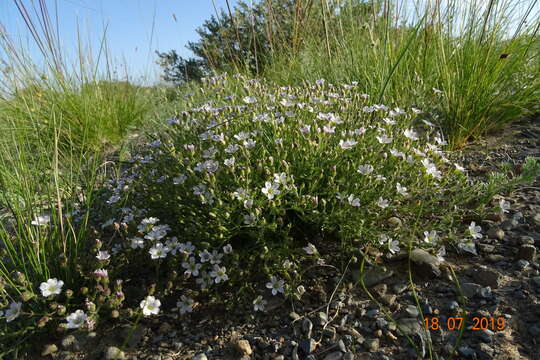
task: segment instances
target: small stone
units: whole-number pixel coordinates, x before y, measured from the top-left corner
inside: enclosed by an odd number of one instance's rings
[[[519,240],[519,243],[522,245],[534,245],[535,243],[535,241],[533,237],[529,236],[521,236]]]
[[[479,284],[483,286],[489,286],[493,288],[498,288],[500,284],[502,277],[497,271],[488,268],[478,267],[472,274],[474,280]]]
[[[252,350],[250,344],[248,340],[242,339],[243,340],[239,340],[235,343],[235,347],[237,351],[238,351],[240,355],[250,355],[252,354]]]
[[[459,354],[466,358],[473,358],[474,354],[475,356],[475,351],[471,348],[467,346],[460,346],[458,350]]]
[[[315,351],[317,344],[315,340],[311,338],[307,339],[302,339],[299,343],[299,347],[302,352],[307,355],[312,353]]]
[[[379,296],[383,296],[387,291],[387,285],[383,283],[384,284],[379,284],[373,287],[374,292],[378,294]]]
[[[504,221],[503,221],[501,225],[502,229],[507,231],[510,230],[511,230],[519,225],[519,223],[517,220],[513,219],[509,219]]]
[[[449,309],[454,310],[455,310],[459,309],[459,305],[457,301],[451,301],[449,304]]]
[[[422,326],[418,320],[417,318],[404,318],[399,320],[398,320],[397,324],[398,328],[399,331],[405,335],[412,335],[416,334],[420,332],[422,328]]]
[[[42,356],[46,356],[51,355],[57,352],[58,350],[57,346],[54,344],[50,344],[45,346],[41,354]]]
[[[348,352],[343,355],[343,360],[354,360],[355,358],[354,354],[350,352]]]
[[[352,336],[358,344],[362,344],[366,341],[365,340],[364,336],[355,329],[353,328],[347,330],[348,334]]]
[[[477,246],[480,251],[485,254],[490,254],[494,252],[495,248],[495,246],[494,245],[479,243]]]
[[[309,338],[311,337],[311,333],[313,328],[313,323],[307,318],[305,318],[302,322],[302,329],[306,337]]]
[[[422,249],[416,249],[411,252],[410,256],[410,260],[418,267],[420,271],[425,272],[432,276],[437,277],[441,276],[440,264],[441,266],[441,261],[436,257],[432,255],[426,251]]]
[[[289,316],[293,321],[297,321],[301,317],[298,313],[294,312],[291,312],[289,315]]]
[[[533,223],[538,226],[540,226],[540,213],[536,214],[532,217],[532,219]]]
[[[540,276],[536,276],[532,278],[532,280],[533,284],[540,289]]]
[[[479,290],[478,295],[480,297],[486,299],[490,299],[492,296],[492,292],[490,287],[488,285],[487,287],[483,287]]]
[[[330,353],[324,357],[324,360],[341,360],[343,357],[343,353],[339,351],[334,352]]]
[[[364,283],[366,287],[371,287],[375,285],[380,283],[394,274],[392,270],[388,270],[383,267],[372,267],[364,273]],[[359,274],[356,270],[353,274]]]
[[[328,317],[326,313],[324,312],[319,312],[317,315],[317,319],[320,325],[323,326],[328,322]]]
[[[533,261],[536,256],[536,249],[534,245],[521,245],[519,249],[518,254],[518,258],[521,259],[529,261]]]
[[[105,359],[108,360],[122,360],[126,359],[126,357],[124,352],[118,348],[113,346],[109,346],[106,351],[105,354]]]
[[[158,334],[167,334],[171,331],[172,327],[168,322],[163,322],[160,326],[158,330]]]
[[[503,255],[495,254],[491,254],[486,257],[486,258],[489,262],[494,263],[500,262],[505,260],[505,258]]]
[[[381,295],[381,300],[385,305],[390,306],[394,305],[395,302],[397,298],[397,296],[392,294],[386,294],[382,296]]]
[[[493,227],[488,230],[487,235],[490,238],[494,239],[503,240],[505,235],[504,231],[503,230],[499,228]]]
[[[479,355],[479,359],[482,360],[489,360],[493,359],[494,353],[495,353],[493,348],[492,348],[488,345],[484,343],[480,343],[478,347],[477,354]]]
[[[408,287],[409,286],[405,283],[398,283],[394,285],[393,285],[392,289],[395,293],[399,295],[400,294],[404,292]]]
[[[531,325],[529,329],[529,333],[533,336],[538,337],[540,336],[540,326],[538,325]]]
[[[369,352],[377,352],[379,348],[379,339],[377,338],[373,338],[371,339],[367,339],[364,344],[366,348]]]
[[[529,262],[527,260],[521,259],[517,261],[516,264],[518,268],[518,269],[522,270],[526,269],[529,265]]]
[[[339,350],[344,353],[348,352],[347,351],[346,345],[345,344],[343,340],[339,340],[338,343]]]
[[[298,351],[298,345],[294,345],[293,350],[292,348],[291,356],[292,360],[299,360]]]
[[[61,345],[62,343],[62,347],[66,349],[71,347],[78,342],[75,336],[70,334],[70,335],[65,336],[62,340]]]
[[[480,293],[482,286],[474,283],[462,283],[461,285],[461,289],[463,293],[464,296],[468,298],[472,298]]]
[[[334,327],[330,326],[323,329],[322,335],[326,337],[332,339],[334,339],[336,335],[336,331]]]
[[[491,343],[492,339],[494,335],[493,331],[492,331],[488,329],[482,329],[474,332],[475,334],[482,342],[487,343]]]
[[[419,313],[417,307],[413,305],[408,305],[405,309],[405,313],[411,318],[417,317]]]

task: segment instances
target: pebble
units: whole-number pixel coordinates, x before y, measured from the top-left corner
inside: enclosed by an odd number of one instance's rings
[[[529,236],[521,236],[519,241],[521,245],[534,245],[535,243],[535,241],[533,237]]]
[[[122,360],[126,359],[126,357],[124,352],[118,348],[113,346],[109,346],[106,351],[105,354],[105,359],[108,360]]]
[[[374,352],[378,351],[379,347],[379,339],[377,338],[373,338],[371,339],[367,339],[364,344],[366,348],[369,352]]]
[[[482,342],[487,343],[491,343],[492,339],[494,335],[493,331],[492,331],[488,329],[482,329],[474,332],[475,334]]]
[[[487,236],[490,238],[494,239],[503,240],[505,235],[504,231],[502,229],[495,227],[494,228],[490,228],[487,233]]]
[[[345,344],[343,340],[340,339],[337,344],[340,351],[344,353],[347,352],[347,349]]]
[[[540,213],[536,214],[532,217],[533,223],[537,225],[538,226],[540,226]]]
[[[417,307],[413,305],[408,305],[405,310],[405,312],[408,316],[409,317],[413,318],[418,316],[419,313]]]
[[[517,261],[516,264],[518,268],[518,269],[522,270],[526,269],[529,265],[529,261],[522,259],[521,259]]]
[[[318,320],[320,325],[323,326],[328,322],[328,317],[326,313],[324,312],[320,312],[316,315],[318,315]]]
[[[461,285],[461,289],[462,291],[464,296],[468,298],[472,298],[480,293],[480,291],[482,288],[482,286],[477,284],[468,282],[469,283],[462,283]]]
[[[343,355],[343,360],[354,360],[355,358],[354,354],[350,352],[348,352]]]
[[[540,276],[536,276],[532,278],[532,281],[535,285],[536,286],[540,289]]]
[[[466,358],[473,358],[474,354],[475,356],[475,351],[471,348],[467,346],[460,346],[458,350],[459,354]]]
[[[494,252],[495,248],[495,246],[493,245],[480,243],[479,245],[478,243],[478,247],[481,252],[486,254],[490,254]]]
[[[381,296],[381,300],[385,305],[390,306],[394,305],[397,299],[397,296],[392,294],[386,294]]]
[[[305,354],[307,355],[312,353],[315,351],[317,344],[315,340],[311,338],[307,339],[304,339],[300,340],[299,345],[300,350]]]
[[[478,347],[477,355],[478,354],[480,359],[487,360],[492,359],[494,354],[494,349],[492,348],[488,345],[484,343],[480,343]]]
[[[51,355],[57,352],[58,350],[57,346],[54,344],[50,344],[45,346],[41,354],[42,356],[46,356]]]
[[[396,294],[400,294],[404,292],[408,287],[409,286],[405,283],[398,283],[394,285],[393,285],[392,289]]]
[[[491,254],[486,257],[486,258],[489,262],[494,263],[496,263],[505,260],[505,257],[501,255],[497,254]]]
[[[295,312],[291,312],[289,315],[290,318],[294,321],[298,320],[298,318],[299,320],[301,316],[297,313]]]
[[[509,219],[504,221],[503,221],[501,225],[502,229],[507,231],[510,230],[511,230],[519,225],[519,223],[517,220],[513,219]]]
[[[341,360],[343,357],[343,353],[339,351],[334,352],[330,353],[324,357],[324,360]]]
[[[502,277],[498,272],[492,269],[488,268],[478,267],[472,274],[474,280],[479,284],[483,286],[489,286],[492,288],[498,288],[500,284]]]
[[[199,353],[201,354],[198,354],[191,358],[191,360],[208,360],[207,356],[203,353]]]
[[[402,220],[396,217],[390,217],[388,220],[388,225],[392,228],[398,228],[402,226]]]
[[[389,277],[393,276],[394,272],[392,270],[388,270],[384,267],[372,267],[364,273],[364,283],[366,287],[371,287],[380,283]],[[354,271],[352,275],[357,274],[358,277],[358,271]]]
[[[242,339],[243,340],[239,340],[235,343],[235,347],[237,351],[238,351],[240,355],[251,355],[253,352],[251,348],[250,344],[248,340]]]
[[[422,327],[417,318],[403,318],[399,320],[398,319],[397,325],[399,330],[405,335],[412,335],[417,333],[421,331]]]
[[[430,275],[438,278],[441,274],[441,268],[440,270],[441,261],[436,257],[432,255],[426,251],[422,249],[414,249],[410,255],[410,259],[423,273],[426,272]]]
[[[534,261],[534,260],[536,256],[536,249],[534,245],[527,244],[525,245],[520,246],[518,253],[518,258],[521,259],[529,261]]]

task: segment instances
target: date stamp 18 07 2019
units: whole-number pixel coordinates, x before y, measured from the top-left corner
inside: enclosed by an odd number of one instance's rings
[[[450,331],[455,330],[459,331],[463,326],[466,329],[476,331],[483,330],[500,331],[504,330],[506,325],[504,317],[473,317],[469,319],[462,317],[450,317],[446,318],[432,317],[424,317],[424,326],[429,330],[437,330],[441,329]]]

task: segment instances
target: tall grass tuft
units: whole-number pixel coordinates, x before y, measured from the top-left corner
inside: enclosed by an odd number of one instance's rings
[[[274,54],[272,64],[266,68],[265,77],[283,84],[321,78],[334,82],[358,81],[362,91],[378,95],[377,101],[394,104],[398,103],[417,106],[438,116],[441,124],[454,148],[463,146],[467,141],[494,129],[531,111],[538,103],[540,84],[538,75],[539,37],[539,4],[537,0],[521,1],[498,0],[465,2],[454,0],[430,2],[420,1],[335,1],[321,0],[323,16],[318,26],[324,30],[322,36],[310,26],[300,27],[303,46],[292,52],[290,47],[273,45],[272,49],[287,49],[279,54]],[[268,41],[277,41],[275,36]],[[306,0],[299,3],[312,3]]]

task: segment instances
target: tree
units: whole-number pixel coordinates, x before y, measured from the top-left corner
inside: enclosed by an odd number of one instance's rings
[[[155,51],[159,58],[158,63],[163,69],[164,73],[163,78],[166,81],[179,85],[192,80],[198,81],[207,74],[209,70],[204,61],[200,59],[192,58],[185,59],[177,54],[176,50],[169,50],[171,51],[162,53]]]

